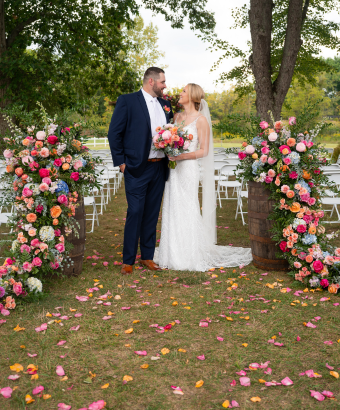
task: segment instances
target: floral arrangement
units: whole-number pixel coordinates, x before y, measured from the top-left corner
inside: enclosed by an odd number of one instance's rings
[[[193,138],[193,135],[187,133],[184,129],[183,124],[178,125],[168,124],[163,127],[157,127],[156,130],[157,134],[153,138],[154,151],[163,151],[166,155],[171,157],[175,157],[187,151],[189,147],[190,142]],[[177,165],[176,161],[169,161],[169,168],[174,169]]]
[[[173,112],[176,113],[182,111],[183,107],[179,102],[178,102],[180,98],[179,94],[175,94],[171,95],[170,93],[162,95],[162,98],[170,102],[172,107]]]
[[[6,146],[3,156],[6,166],[6,172],[1,181],[9,187],[1,205],[14,204],[15,211],[9,225],[14,233],[8,257],[0,270],[0,303],[0,311],[15,308],[15,297],[22,297],[42,292],[42,278],[47,274],[62,268],[66,263],[70,263],[68,255],[72,245],[67,242],[67,235],[74,231],[77,236],[78,225],[74,217],[79,198],[93,186],[97,185],[94,165],[100,160],[92,158],[87,147],[81,141],[82,126],[78,123],[71,128],[56,124],[47,118],[45,111],[42,108],[42,115],[45,125],[42,130],[30,125],[25,132],[12,125],[12,136],[4,138]]]
[[[321,167],[327,163],[326,154],[322,146],[313,142],[322,125],[318,126],[315,130],[302,132],[296,117],[291,117],[285,127],[282,121],[273,122],[273,128],[265,121],[259,122],[258,135],[243,142],[242,147],[238,154],[241,162],[237,169],[241,171],[238,178],[244,178],[248,181],[260,182],[266,185],[271,192],[271,196],[276,202],[271,217],[274,221],[273,238],[279,245],[281,252],[280,256],[288,261],[292,270],[290,274],[294,276],[296,280],[304,283],[314,288],[328,289],[329,293],[337,293],[340,286],[340,248],[334,248],[329,243],[329,237],[325,233],[325,229],[321,221],[325,214],[322,208],[320,199],[324,194],[325,189],[330,189],[334,192],[338,192],[337,188],[330,183],[327,177],[322,172]]]

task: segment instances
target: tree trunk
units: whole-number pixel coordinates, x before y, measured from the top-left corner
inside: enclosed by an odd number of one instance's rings
[[[4,0],[0,0],[0,63],[4,56],[7,49],[6,44],[5,20]],[[6,97],[6,92],[9,84],[9,80],[0,72],[0,108],[4,108],[8,105],[9,101]],[[3,117],[0,112],[0,135],[5,133],[9,128]]]
[[[277,79],[272,83],[271,50],[272,11],[275,6],[272,0],[250,0],[249,18],[253,52],[249,59],[250,65],[255,78],[256,104],[257,114],[261,119],[271,122],[270,110],[273,114],[275,121],[280,119],[283,104],[291,83],[298,54],[302,44],[301,35],[302,26],[307,13],[309,1],[298,0],[289,0],[289,3],[286,34],[281,65]]]

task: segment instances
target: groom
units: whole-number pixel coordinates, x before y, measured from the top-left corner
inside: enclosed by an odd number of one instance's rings
[[[140,238],[141,264],[151,270],[161,270],[153,261],[156,239],[156,229],[165,183],[169,175],[168,160],[162,152],[152,150],[152,138],[156,133],[156,127],[168,124],[173,117],[170,102],[162,99],[163,91],[166,87],[164,70],[156,67],[150,67],[145,71],[142,89],[135,93],[122,95],[118,98],[109,129],[108,137],[114,165],[119,167],[124,176],[126,196],[128,204],[128,208],[124,236],[124,240],[122,274],[130,274],[135,261],[138,244]]]

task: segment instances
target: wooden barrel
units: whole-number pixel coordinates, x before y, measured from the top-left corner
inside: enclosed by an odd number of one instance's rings
[[[283,259],[278,259],[275,255],[276,253],[281,252],[272,239],[270,230],[273,224],[273,220],[268,220],[268,217],[271,212],[275,202],[269,199],[270,192],[261,182],[249,182],[248,203],[248,222],[253,260],[253,264],[258,268],[264,270],[288,270],[289,266],[288,262]]]
[[[65,237],[68,242],[72,243],[74,247],[70,252],[69,256],[73,262],[69,267],[65,266],[62,273],[67,276],[78,276],[82,271],[83,261],[85,248],[86,234],[86,216],[84,202],[83,198],[80,198],[79,204],[76,208],[75,216],[74,217],[79,224],[78,235],[79,237],[76,236],[74,232]]]

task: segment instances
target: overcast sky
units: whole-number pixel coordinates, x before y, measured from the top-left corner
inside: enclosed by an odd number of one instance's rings
[[[210,72],[211,67],[218,59],[220,52],[211,52],[206,49],[208,45],[196,37],[194,33],[188,26],[181,30],[177,29],[172,29],[170,23],[166,22],[161,15],[153,16],[150,10],[141,9],[140,13],[146,24],[152,21],[158,28],[159,42],[159,49],[165,52],[165,59],[161,61],[168,66],[166,73],[167,84],[169,88],[186,85],[189,82],[198,83],[206,92],[219,91],[229,86],[215,85],[214,81],[219,78],[219,73],[230,70],[237,64],[237,60],[230,59],[225,61],[220,67],[218,71]],[[250,41],[250,35],[249,28],[244,30],[240,29],[230,29],[233,23],[233,19],[231,16],[231,9],[246,3],[239,0],[208,0],[208,10],[215,12],[216,26],[216,32],[220,38],[228,41],[233,44],[247,51],[247,41]],[[325,49],[324,57],[333,57],[335,53]],[[336,14],[333,19],[339,21],[340,17]]]

